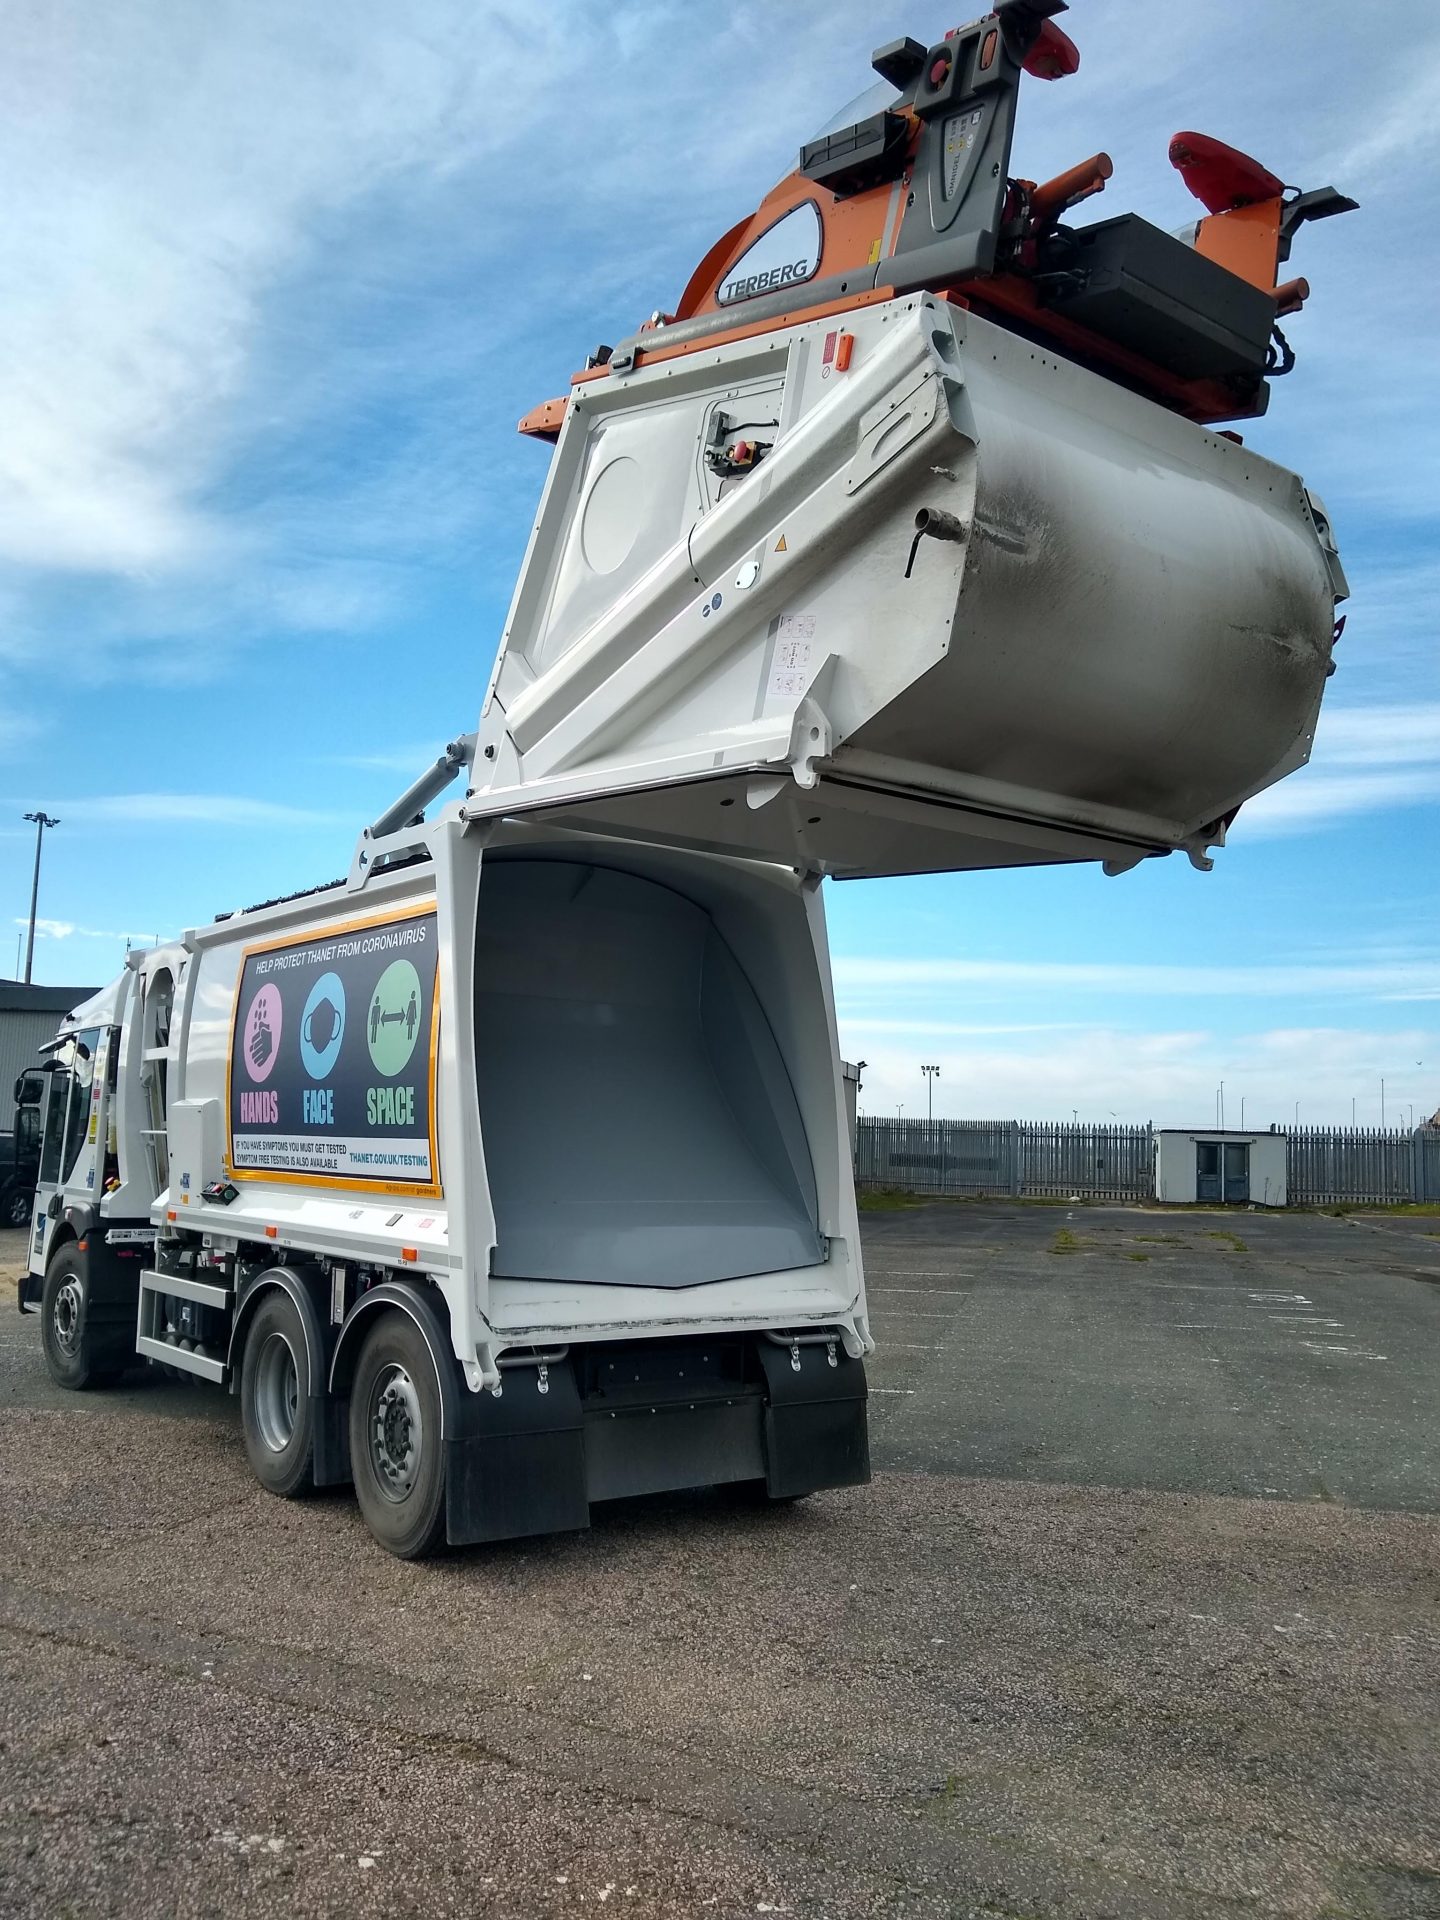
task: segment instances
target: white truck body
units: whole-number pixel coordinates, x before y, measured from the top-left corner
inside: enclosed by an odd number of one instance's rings
[[[91,1084],[69,1086],[84,1139],[41,1179],[25,1305],[44,1289],[52,1364],[77,1372],[88,1316],[104,1337],[97,1374],[134,1353],[241,1390],[255,1470],[284,1493],[306,1403],[314,1480],[356,1479],[367,1520],[392,1549],[584,1524],[593,1498],[720,1480],[763,1480],[773,1498],[867,1477],[863,1358],[871,1348],[821,896],[821,878],[1097,859],[1113,872],[1178,849],[1204,867],[1239,804],[1307,758],[1344,584],[1323,510],[1297,478],[1229,440],[930,294],[857,307],[840,370],[834,318],[780,327],[668,360],[601,370],[571,398],[479,728],[464,754],[467,794],[427,822],[405,802],[360,837],[346,882],[192,930],[67,1021],[65,1035],[93,1034]],[[705,460],[717,416],[776,423],[759,470],[720,482]],[[438,1407],[447,1467],[425,1524],[390,1524],[411,1499]],[[423,962],[392,1006],[376,978],[406,941]],[[393,1342],[365,1373],[383,1327]]]

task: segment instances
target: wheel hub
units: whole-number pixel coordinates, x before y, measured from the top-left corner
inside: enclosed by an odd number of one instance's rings
[[[387,1498],[398,1503],[406,1499],[414,1488],[420,1461],[423,1433],[421,1406],[413,1381],[401,1365],[388,1366],[377,1379],[373,1394],[369,1426],[371,1459],[378,1485]]]
[[[53,1313],[53,1330],[57,1344],[66,1355],[73,1355],[78,1347],[83,1309],[83,1290],[77,1277],[71,1275],[66,1278],[56,1294]]]
[[[267,1448],[276,1453],[284,1452],[293,1437],[299,1407],[298,1372],[295,1355],[285,1334],[277,1331],[267,1336],[256,1364],[255,1415],[260,1435]]]

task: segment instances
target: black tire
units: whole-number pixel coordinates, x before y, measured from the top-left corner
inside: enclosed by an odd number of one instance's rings
[[[378,1544],[401,1559],[418,1559],[432,1552],[443,1541],[445,1526],[445,1467],[441,1401],[434,1360],[421,1330],[407,1314],[396,1310],[381,1312],[365,1336],[356,1367],[349,1408],[349,1434],[353,1482],[364,1519]]]
[[[0,1199],[0,1225],[15,1228],[24,1228],[29,1225],[33,1209],[34,1197],[33,1190],[17,1184],[6,1189]]]
[[[53,1252],[47,1264],[42,1295],[42,1343],[47,1366],[57,1385],[70,1390],[87,1390],[113,1384],[125,1367],[124,1343],[112,1324],[97,1324],[91,1310],[89,1262],[76,1241],[68,1240]]]
[[[282,1498],[297,1498],[313,1490],[314,1417],[308,1349],[301,1315],[290,1295],[273,1287],[261,1301],[249,1326],[242,1359],[240,1397],[247,1456],[255,1476],[268,1491]]]

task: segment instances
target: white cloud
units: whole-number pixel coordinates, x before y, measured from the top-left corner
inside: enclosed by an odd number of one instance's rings
[[[1323,709],[1310,765],[1246,803],[1232,831],[1232,840],[1295,833],[1366,813],[1440,802],[1440,702],[1403,705]]]
[[[67,802],[67,817],[74,821],[119,825],[163,825],[167,827],[274,828],[347,827],[358,831],[353,815],[335,810],[311,808],[269,801],[242,794],[140,792],[79,798]]]
[[[1440,702],[1418,704],[1326,709],[1322,714],[1315,755],[1329,765],[1381,766],[1418,761],[1440,763]]]
[[[854,1011],[862,1000],[940,990],[988,988],[1025,993],[1070,993],[1075,995],[1178,997],[1196,1000],[1357,996],[1393,1000],[1440,998],[1440,976],[1433,957],[1341,963],[1287,963],[1244,965],[1093,961],[937,958],[907,959],[836,956],[834,963],[835,984],[845,1011]]]
[[[35,928],[37,940],[66,941],[74,939],[103,941],[109,943],[123,942],[127,945],[145,946],[161,943],[164,938],[153,929],[145,931],[98,929],[52,918],[36,917]],[[17,916],[14,923],[17,928],[28,928],[28,918]]]
[[[307,224],[399,169],[436,167],[495,120],[475,111],[474,90],[502,38],[495,14],[478,14],[466,33],[461,8],[431,7],[432,37],[381,5],[299,10],[266,0],[193,9],[161,0],[145,8],[33,9],[10,19],[0,102],[0,164],[11,187],[5,301],[0,309],[0,404],[8,425],[0,451],[0,550],[22,565],[138,573],[214,562],[229,533],[199,499],[219,448],[239,423],[223,415],[242,395],[268,288],[305,244]]]
[[[867,1113],[924,1117],[927,1095],[919,1064],[924,1059],[942,1069],[933,1089],[935,1117],[1007,1119],[1110,1121],[1186,1126],[1213,1124],[1222,1080],[1227,1124],[1239,1126],[1243,1100],[1246,1126],[1293,1125],[1298,1101],[1300,1124],[1348,1124],[1353,1116],[1359,1124],[1377,1125],[1381,1117],[1381,1075],[1385,1078],[1385,1118],[1390,1125],[1426,1118],[1440,1098],[1440,1070],[1415,1063],[1434,1059],[1440,1034],[1422,1029],[1401,1031],[1279,1028],[1242,1033],[1178,1029],[1139,1033],[1098,1025],[1030,1043],[954,1045],[939,1038],[901,1051],[857,1018],[840,1024],[844,1056],[867,1059],[859,1105]]]

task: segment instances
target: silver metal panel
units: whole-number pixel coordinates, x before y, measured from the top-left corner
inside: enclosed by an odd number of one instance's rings
[[[148,1335],[142,1335],[137,1338],[136,1349],[141,1354],[214,1383],[223,1383],[227,1374],[226,1363],[206,1358]]]
[[[1184,849],[1202,862],[1235,807],[1306,760],[1331,655],[1335,594],[1344,591],[1328,528],[1298,478],[1243,447],[933,297],[916,295],[845,315],[855,348],[843,373],[822,350],[832,319],[589,382],[573,394],[482,720],[469,819],[545,810],[570,824],[863,875],[1101,858],[1118,871],[1150,852]],[[758,468],[698,505],[687,473],[717,408],[742,391],[784,385],[774,444]],[[942,537],[917,536],[917,514]]]
[[[232,1306],[233,1292],[229,1287],[196,1281],[183,1276],[144,1270],[141,1275],[141,1287],[154,1293],[169,1295],[225,1310]]]

